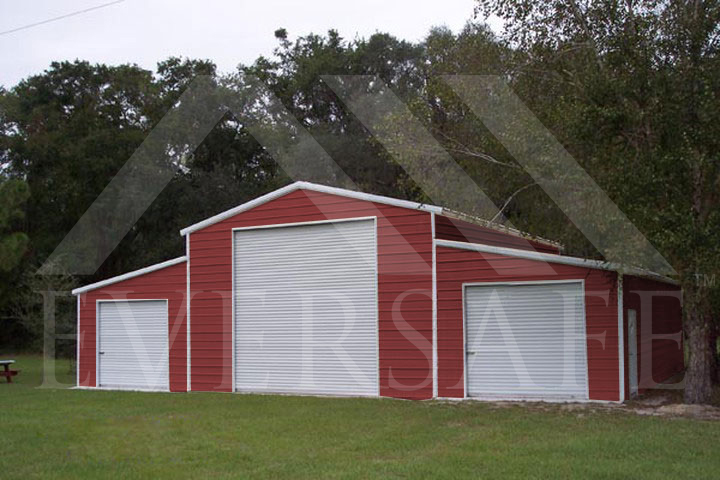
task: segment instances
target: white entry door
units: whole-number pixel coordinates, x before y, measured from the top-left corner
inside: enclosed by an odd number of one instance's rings
[[[628,379],[631,398],[637,396],[638,392],[638,373],[637,350],[637,318],[636,311],[632,309],[628,309],[628,369],[629,379]]]
[[[377,270],[375,222],[371,219],[237,230],[234,235],[235,387],[237,391],[256,392],[373,396],[378,394],[378,377]]]
[[[97,306],[97,321],[98,335],[97,358],[98,386],[115,389],[169,390],[168,347],[168,306],[165,300],[131,300],[127,301],[98,301]]]
[[[547,399],[588,399],[587,366],[583,286],[581,282],[559,282],[527,284],[494,284],[465,286],[466,350],[466,369],[467,395],[472,397]]]

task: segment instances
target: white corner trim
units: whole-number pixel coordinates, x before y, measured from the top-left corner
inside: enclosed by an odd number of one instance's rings
[[[624,354],[625,350],[624,343],[624,309],[623,286],[623,273],[618,273],[617,287],[618,291],[617,295],[618,301],[618,341],[619,363],[619,402],[622,403],[625,399],[625,375]]]
[[[678,285],[678,282],[672,279],[656,273],[632,267],[625,267],[619,264],[596,260],[561,255],[551,254],[505,247],[500,247],[482,244],[470,243],[446,240],[435,240],[435,245],[443,247],[454,248],[514,257],[559,264],[611,271],[647,278],[666,283]]]
[[[186,322],[186,391],[191,392],[191,328],[190,324],[191,308],[191,279],[190,270],[191,266],[190,245],[190,236],[189,234],[185,237],[186,243]]]
[[[431,211],[431,227],[432,249],[432,360],[433,392],[433,398],[438,398],[438,326],[437,317],[438,307],[437,284],[437,274],[436,249],[435,238],[436,234],[435,213]]]
[[[243,212],[300,189],[313,191],[377,203],[390,205],[415,210],[419,210],[441,214],[444,210],[440,207],[429,205],[377,195],[364,193],[346,189],[328,186],[302,181],[298,181],[228,210],[185,228],[179,232],[183,236],[216,223]]]
[[[80,386],[80,340],[81,338],[80,321],[81,298],[79,294],[77,297],[77,310],[76,333],[76,386]]]
[[[152,272],[178,264],[186,261],[186,257],[182,256],[177,258],[156,264],[137,270],[91,284],[72,290],[71,294],[76,295],[99,288],[136,277]]]

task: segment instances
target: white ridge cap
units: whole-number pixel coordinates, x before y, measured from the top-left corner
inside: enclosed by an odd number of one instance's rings
[[[361,200],[415,210],[419,210],[441,214],[445,211],[441,207],[388,197],[360,192],[342,188],[323,185],[302,181],[298,181],[271,192],[187,227],[181,230],[180,234],[184,236],[195,231],[202,229],[228,218],[261,205],[275,199],[297,190],[307,190],[336,195]]]

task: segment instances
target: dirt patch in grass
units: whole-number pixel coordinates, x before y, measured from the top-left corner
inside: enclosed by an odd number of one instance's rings
[[[683,403],[683,389],[651,389],[637,398],[626,403],[623,407],[628,410],[639,415],[643,415],[669,417],[681,417],[698,419],[703,420],[720,420],[720,404],[714,401],[709,405],[689,405]],[[717,400],[720,393],[720,388],[717,388],[713,399]]]
[[[720,420],[720,407],[713,405],[690,405],[682,403],[682,391],[673,390],[671,391],[655,390],[651,391],[624,405],[625,409],[642,416],[643,415],[669,417],[681,417],[698,419],[703,420]]]
[[[534,411],[561,412],[574,414],[580,418],[588,415],[615,412],[625,412],[642,416],[651,416],[671,418],[688,418],[700,420],[720,421],[720,407],[713,405],[688,405],[682,403],[682,390],[652,390],[637,398],[622,404],[604,403],[561,403],[510,401],[483,401],[490,409],[523,408]]]
[[[637,408],[633,409],[634,413],[641,415],[647,415],[669,417],[683,417],[704,420],[720,420],[720,408],[708,405],[667,404],[656,408]]]

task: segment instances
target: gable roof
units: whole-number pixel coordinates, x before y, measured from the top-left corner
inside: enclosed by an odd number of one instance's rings
[[[240,205],[185,228],[180,231],[183,236],[211,225],[238,214],[256,207],[297,190],[308,190],[383,204],[404,208],[442,214],[445,209],[441,207],[388,197],[360,192],[302,181],[298,181]]]

